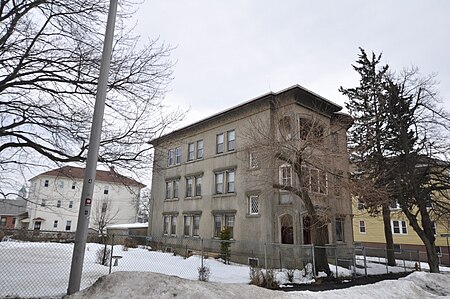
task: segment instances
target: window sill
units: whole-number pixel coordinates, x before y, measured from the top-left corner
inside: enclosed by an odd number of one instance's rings
[[[173,198],[169,199],[164,199],[164,202],[172,202],[179,201],[179,198]]]
[[[229,151],[225,151],[221,153],[216,153],[215,156],[217,157],[219,156],[223,156],[229,154],[236,153],[236,150],[231,150]]]
[[[246,218],[261,218],[261,214],[246,214]]]
[[[235,197],[236,195],[235,191],[234,193],[228,193],[216,194],[212,195],[212,198],[230,197]]]
[[[185,197],[184,200],[195,200],[202,199],[202,196],[194,196],[190,197]]]

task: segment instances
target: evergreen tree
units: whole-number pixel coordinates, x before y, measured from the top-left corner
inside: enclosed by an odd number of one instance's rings
[[[360,87],[346,89],[342,87],[338,90],[349,98],[346,107],[355,121],[349,133],[349,146],[351,153],[351,159],[356,169],[353,177],[356,186],[363,185],[370,185],[372,190],[384,190],[390,182],[387,178],[388,174],[386,170],[387,139],[386,134],[387,129],[386,124],[386,76],[388,69],[388,65],[380,66],[381,54],[377,56],[374,52],[370,58],[364,50],[360,48],[357,64],[353,66],[354,70],[360,74]],[[367,193],[368,188],[358,188],[354,189],[354,194],[363,201],[370,212],[375,214],[382,210],[387,254],[389,265],[395,265],[394,246],[391,228],[390,209],[390,200],[381,193],[373,192]]]

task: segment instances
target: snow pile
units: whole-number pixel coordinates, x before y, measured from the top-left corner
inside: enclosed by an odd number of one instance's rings
[[[129,299],[140,298],[254,298],[328,298],[356,298],[360,299],[369,298],[432,298],[445,297],[450,299],[450,275],[416,272],[404,278],[397,280],[389,280],[370,285],[357,286],[346,289],[320,292],[305,291],[301,292],[291,292],[273,291],[249,285],[237,284],[208,283],[183,279],[178,277],[161,274],[144,272],[116,272],[110,275],[102,277],[92,286],[76,294],[64,297],[65,299],[104,298],[125,298]]]

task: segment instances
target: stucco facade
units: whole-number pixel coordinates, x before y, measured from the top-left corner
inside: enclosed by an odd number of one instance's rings
[[[348,166],[346,132],[349,122],[349,117],[339,113],[341,107],[298,85],[279,92],[266,94],[152,141],[155,149],[152,183],[152,216],[149,225],[149,235],[154,236],[164,236],[180,238],[217,238],[219,230],[225,227],[232,227],[232,239],[239,241],[252,241],[272,243],[305,244],[312,243],[304,225],[307,212],[300,198],[273,187],[274,183],[280,180],[280,166],[274,161],[259,160],[262,155],[252,140],[255,124],[259,123],[266,127],[270,138],[277,138],[277,130],[280,114],[290,114],[294,124],[298,115],[307,115],[319,119],[325,132],[323,148],[330,148],[332,134],[337,149],[327,157],[329,169],[333,169],[333,173],[339,173],[342,181],[347,180]],[[351,201],[348,192],[343,188],[336,186],[331,171],[324,174],[324,189],[319,192],[309,192],[318,208],[325,210],[328,220],[328,244],[353,244],[351,220]],[[283,233],[283,220],[289,218],[291,236],[287,238]],[[335,236],[337,218],[340,226],[339,239]]]
[[[28,224],[28,229],[33,229],[53,231],[76,231],[84,173],[84,169],[80,168],[67,166],[62,168],[43,173],[35,177],[30,180],[30,190],[28,198],[27,210],[29,216],[26,220]],[[139,196],[140,190],[143,186],[141,183],[122,176],[113,171],[102,171],[98,170],[96,175],[89,227],[96,228],[95,222],[102,213],[107,213],[108,224],[119,224],[132,223],[136,222],[137,214],[137,208],[136,201]]]

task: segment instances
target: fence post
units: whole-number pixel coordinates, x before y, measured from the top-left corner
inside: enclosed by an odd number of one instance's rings
[[[111,243],[110,259],[109,262],[109,274],[111,274],[112,270],[112,258],[113,254],[114,238],[114,234],[112,234]]]
[[[367,278],[368,274],[367,267],[366,252],[366,248],[364,247],[363,247],[363,251],[364,265],[365,275]]]
[[[387,253],[388,255],[387,250],[389,249],[384,249],[385,255],[386,272],[387,275],[389,273],[388,266],[388,260]]]
[[[354,246],[353,247],[352,249],[353,253],[353,276],[356,277],[356,250]]]
[[[204,249],[203,238],[201,238],[201,268],[203,272],[204,269]]]
[[[404,270],[405,274],[407,272],[406,269],[406,264],[404,256],[403,258],[403,262]]]
[[[314,244],[311,244],[312,258],[312,271],[314,280],[316,278],[316,274],[315,259],[315,248]]]
[[[335,278],[338,278],[338,259],[337,250],[337,246],[335,246],[335,267],[336,271]]]
[[[264,258],[265,268],[267,271],[267,243],[264,243]]]
[[[418,258],[419,270],[422,271],[421,266],[420,252],[418,249],[417,252]]]

